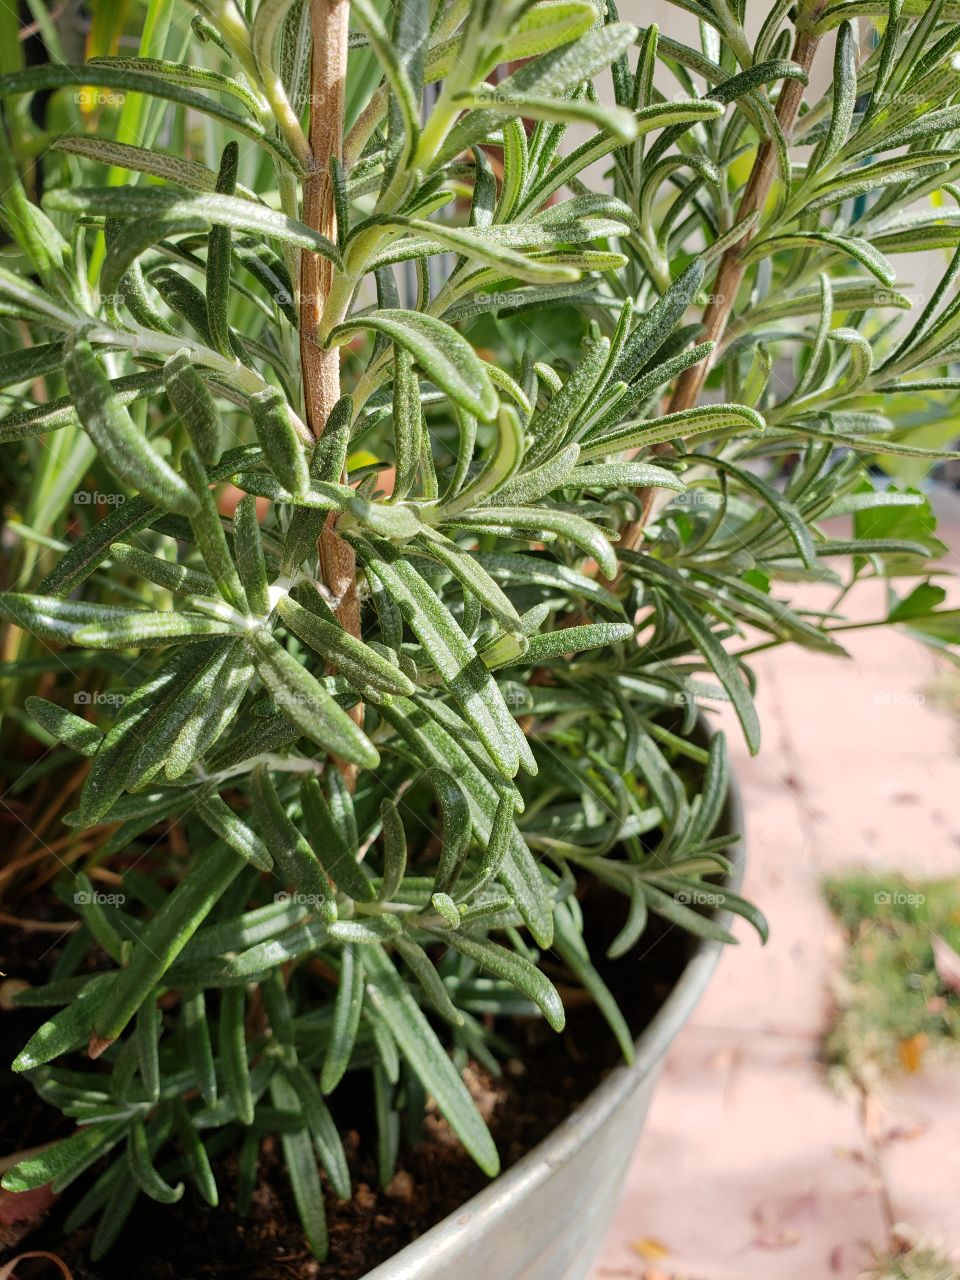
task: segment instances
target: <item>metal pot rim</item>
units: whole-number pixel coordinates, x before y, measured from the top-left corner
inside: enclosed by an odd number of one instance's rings
[[[479,1239],[487,1227],[495,1223],[507,1206],[549,1178],[554,1168],[565,1163],[600,1128],[662,1060],[676,1035],[691,1015],[705,989],[725,944],[711,939],[698,939],[690,958],[666,1000],[637,1039],[635,1063],[614,1067],[595,1089],[556,1129],[489,1185],[410,1244],[366,1274],[362,1280],[417,1280],[429,1263],[432,1276],[448,1250],[458,1246],[466,1229]],[[739,836],[725,853],[734,866],[725,885],[735,892],[742,882],[745,856],[743,808],[735,774],[731,774],[722,825]],[[724,926],[731,924],[730,912],[718,911],[715,918]]]

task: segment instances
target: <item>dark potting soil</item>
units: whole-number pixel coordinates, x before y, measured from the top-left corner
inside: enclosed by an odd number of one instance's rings
[[[68,1264],[76,1280],[199,1280],[213,1275],[248,1280],[357,1280],[459,1207],[489,1182],[464,1152],[441,1116],[428,1114],[419,1145],[401,1148],[396,1174],[386,1189],[378,1187],[372,1089],[364,1075],[348,1076],[330,1102],[344,1138],[354,1192],[352,1200],[340,1204],[326,1188],[330,1247],[328,1260],[320,1264],[307,1250],[287,1181],[279,1141],[268,1137],[262,1144],[258,1183],[248,1215],[239,1215],[233,1196],[237,1174],[233,1155],[214,1162],[221,1199],[218,1209],[208,1208],[191,1185],[177,1205],[160,1205],[142,1195],[114,1249],[96,1265],[87,1260],[93,1224],[65,1238],[62,1222],[87,1180],[65,1193],[48,1217],[19,1247],[54,1252]],[[464,1076],[498,1144],[503,1168],[508,1169],[566,1118],[620,1059],[618,1049],[596,1008],[578,991],[563,990],[559,965],[551,974],[560,986],[568,1014],[566,1030],[558,1037],[542,1021],[518,1020],[496,1029],[515,1047],[497,1079],[473,1063]],[[639,1034],[676,982],[691,949],[687,935],[652,922],[639,955],[599,965],[633,1029]],[[10,1072],[7,1066],[44,1011],[0,1011],[0,1153],[16,1151],[70,1132],[73,1124],[36,1098],[31,1087]],[[5,973],[44,982],[50,961],[50,936],[8,930],[18,955],[4,964]],[[583,904],[592,954],[601,956],[622,920],[622,900],[605,895]],[[27,1261],[16,1267],[19,1280],[55,1274],[52,1263]]]

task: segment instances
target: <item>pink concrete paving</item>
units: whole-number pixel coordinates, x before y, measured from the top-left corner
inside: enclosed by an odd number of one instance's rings
[[[960,863],[960,725],[927,697],[939,660],[902,633],[862,630],[846,636],[852,662],[787,648],[756,656],[765,739],[760,757],[751,761],[738,743],[736,724],[723,714],[744,796],[750,859],[746,891],[769,916],[773,935],[766,950],[740,926],[741,946],[726,952],[708,993],[668,1057],[619,1211],[590,1280],[856,1280],[868,1262],[869,1247],[884,1248],[895,1223],[906,1223],[960,1261],[960,1073],[938,1068],[891,1086],[888,1096],[864,1110],[857,1097],[839,1098],[826,1081],[816,1057],[829,1006],[828,984],[843,944],[819,895],[823,875],[854,867],[891,868],[921,877],[956,873]],[[879,586],[870,585],[846,602],[859,620],[874,616],[880,604]],[[811,588],[806,603],[829,604],[831,591]],[[960,527],[946,540],[960,548]]]

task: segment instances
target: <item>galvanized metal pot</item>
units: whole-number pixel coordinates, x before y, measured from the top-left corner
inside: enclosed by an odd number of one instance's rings
[[[616,1068],[558,1128],[497,1180],[399,1253],[367,1274],[366,1280],[583,1280],[610,1224],[663,1060],[673,1039],[691,1015],[713,971],[723,944],[700,940],[673,991],[637,1041],[635,1065]],[[743,832],[742,808],[734,779],[723,824],[728,832]],[[728,887],[736,890],[742,877],[744,850],[741,841],[726,852],[735,866]]]

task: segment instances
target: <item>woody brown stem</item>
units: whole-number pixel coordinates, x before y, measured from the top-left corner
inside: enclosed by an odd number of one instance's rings
[[[710,300],[704,312],[702,341],[713,341],[718,346],[725,332],[746,268],[744,253],[755,233],[755,229],[726,250],[720,260]],[[761,145],[736,214],[737,223],[763,210],[778,169],[773,141],[766,140]],[[710,357],[685,370],[678,378],[667,412],[679,412],[695,405],[710,368]],[[804,82],[798,79],[789,79],[785,83],[777,102],[776,117],[786,142],[790,142],[804,91]],[[640,517],[623,529],[620,546],[629,550],[636,550],[643,538],[646,525],[656,509],[659,490],[648,488],[637,492],[642,504]],[[819,37],[806,27],[797,31],[791,59],[809,72],[819,41]],[[660,454],[670,452],[670,444],[655,446],[654,452]]]
[[[313,44],[310,93],[311,116],[309,137],[312,163],[303,185],[303,222],[335,242],[336,238],[336,214],[329,166],[331,157],[341,158],[344,96],[348,40],[349,0],[312,0]],[[340,394],[339,349],[320,347],[315,339],[325,303],[333,282],[334,263],[316,253],[302,252],[300,275],[300,337],[306,417],[313,434],[319,437]]]
[[[710,300],[703,317],[704,334],[700,340],[719,344],[723,336],[746,269],[743,256],[755,233],[755,229],[725,251],[721,258]],[[760,147],[735,219],[740,222],[763,209],[773,183],[777,168],[774,144],[766,140]],[[678,380],[669,407],[670,412],[681,411],[695,404],[710,367],[708,358],[684,371]],[[786,140],[790,141],[804,90],[803,81],[789,78],[784,86],[777,103],[776,116]],[[808,32],[798,32],[792,58],[808,72],[819,38]]]
[[[304,181],[303,216],[306,224],[335,242],[337,233],[335,204],[330,169],[331,157],[342,158],[344,93],[348,45],[349,0],[311,0],[313,43],[310,93],[310,127],[311,169]],[[322,435],[332,409],[340,397],[340,371],[339,348],[318,345],[317,329],[333,284],[334,264],[316,253],[301,253],[300,286],[300,339],[306,420],[315,437]],[[356,562],[353,550],[337,533],[330,519],[322,531],[319,545],[321,566],[325,584],[335,599],[338,619],[351,636],[360,637],[360,612],[356,583]],[[355,781],[356,767],[337,761],[349,784]],[[364,721],[362,702],[350,712],[359,725]]]

